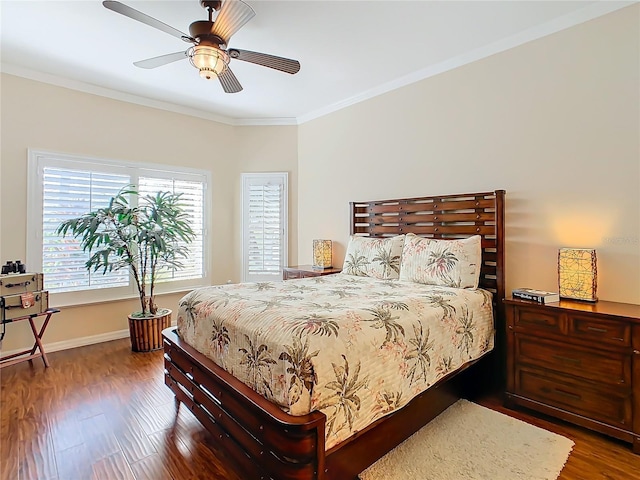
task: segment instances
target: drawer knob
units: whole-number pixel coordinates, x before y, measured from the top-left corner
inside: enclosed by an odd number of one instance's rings
[[[633,353],[637,355],[640,355],[640,350],[634,350]]]

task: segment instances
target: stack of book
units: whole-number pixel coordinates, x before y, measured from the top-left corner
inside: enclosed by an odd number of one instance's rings
[[[557,302],[560,300],[559,293],[551,292],[528,288],[519,288],[512,290],[512,298],[517,299],[533,301],[544,304],[555,302]]]

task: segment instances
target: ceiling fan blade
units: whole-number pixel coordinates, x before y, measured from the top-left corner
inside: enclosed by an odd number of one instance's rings
[[[117,1],[106,0],[102,2],[106,8],[135,20],[153,27],[187,42],[195,43],[194,39],[188,35],[156,19]]]
[[[134,65],[141,68],[150,69],[156,68],[165,65],[188,57],[187,51],[182,51],[151,58],[135,62],[134,61]]]
[[[289,59],[262,53],[244,50],[234,49],[229,49],[228,54],[231,58],[240,60],[260,65],[285,72],[285,73],[294,74],[300,70],[300,63],[296,60]]]
[[[219,80],[223,88],[226,93],[237,93],[243,90],[243,88],[240,84],[236,77],[228,66],[218,77]]]
[[[221,38],[227,44],[233,34],[237,32],[242,26],[255,16],[255,11],[248,5],[240,0],[223,0],[222,6],[215,20],[211,33]]]

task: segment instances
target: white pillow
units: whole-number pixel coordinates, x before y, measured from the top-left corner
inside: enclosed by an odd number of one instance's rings
[[[481,246],[481,237],[476,235],[463,239],[447,240],[424,238],[410,233],[406,235],[403,251],[399,279],[411,282],[459,288],[469,288],[474,289],[478,287],[482,253]]]
[[[342,272],[350,275],[365,276],[381,279],[398,279],[400,268],[401,258],[405,236],[401,235],[385,238],[364,237],[351,235],[344,260]]]

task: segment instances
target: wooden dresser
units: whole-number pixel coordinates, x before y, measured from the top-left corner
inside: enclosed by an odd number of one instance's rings
[[[633,451],[640,454],[640,305],[600,301],[595,304],[565,300],[545,305],[513,299],[505,300],[507,326],[507,380],[506,399],[508,407],[523,406],[589,428],[633,444]]]
[[[283,272],[283,280],[302,278],[314,277],[332,274],[339,273],[341,272],[341,268],[335,268],[317,269],[310,265],[301,265],[295,266],[284,267]]]

